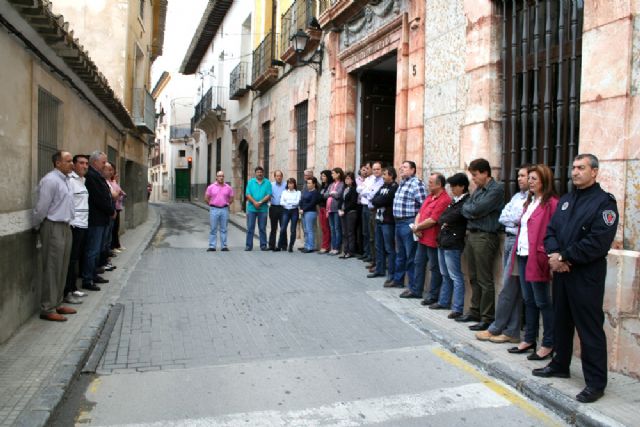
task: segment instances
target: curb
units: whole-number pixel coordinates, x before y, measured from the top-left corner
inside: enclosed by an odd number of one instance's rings
[[[523,375],[502,362],[491,359],[485,353],[469,343],[461,342],[448,338],[436,325],[423,318],[418,318],[409,314],[404,313],[399,316],[416,329],[429,336],[448,350],[517,390],[525,396],[551,410],[563,418],[567,422],[573,425],[591,427],[599,427],[622,426],[619,422],[599,412],[577,402],[570,397],[549,385],[541,383],[529,375]],[[430,329],[424,326],[425,321],[435,326]]]
[[[116,295],[110,298],[106,296],[106,303],[92,316],[88,319],[89,323],[81,329],[72,348],[54,368],[53,373],[34,395],[15,421],[13,425],[28,427],[43,427],[47,425],[64,398],[70,384],[80,375],[83,368],[90,356],[104,329],[107,319],[115,304]],[[138,248],[138,253],[132,256],[130,263],[130,268],[123,272],[120,278],[122,284],[119,291],[126,287],[131,273],[141,258],[142,253],[149,245],[156,233],[161,222],[160,214],[156,212],[155,219],[149,231]]]

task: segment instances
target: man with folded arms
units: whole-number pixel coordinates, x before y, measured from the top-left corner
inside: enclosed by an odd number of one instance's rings
[[[70,223],[74,218],[74,210],[73,195],[69,182],[69,175],[73,169],[72,155],[65,151],[58,151],[52,157],[54,169],[45,175],[40,182],[38,188],[38,199],[33,212],[33,226],[39,233],[42,245],[42,276],[40,318],[49,321],[66,321],[65,314],[76,314],[75,310],[69,307],[62,306],[63,294],[72,244],[72,235]]]

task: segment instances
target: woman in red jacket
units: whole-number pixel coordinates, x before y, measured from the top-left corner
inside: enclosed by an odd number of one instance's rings
[[[558,198],[555,191],[552,172],[548,166],[540,164],[529,167],[528,173],[529,192],[520,223],[517,239],[515,244],[522,292],[525,305],[525,317],[526,323],[524,340],[516,347],[509,349],[510,353],[525,353],[532,349],[534,352],[528,356],[528,360],[544,360],[552,356],[554,343],[553,323],[554,319],[550,288],[551,275],[543,241],[545,236],[548,224],[558,204]],[[536,352],[536,343],[539,332],[539,317],[542,313],[544,332],[541,346]]]

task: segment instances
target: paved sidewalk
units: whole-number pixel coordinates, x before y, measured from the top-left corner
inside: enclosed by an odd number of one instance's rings
[[[81,369],[102,329],[111,307],[115,302],[144,250],[160,224],[160,218],[155,209],[150,204],[148,221],[122,235],[121,242],[127,249],[113,259],[117,269],[103,276],[111,282],[102,286],[101,292],[90,292],[88,296],[83,298],[83,304],[76,306],[78,313],[70,316],[68,321],[63,323],[47,322],[40,320],[36,314],[20,328],[16,334],[0,346],[0,426],[18,425],[31,427],[45,425],[50,416],[62,399],[68,386]]]
[[[584,382],[580,360],[575,357],[572,363],[570,379],[548,379],[531,376],[531,369],[545,366],[549,361],[538,362],[528,361],[525,356],[509,354],[506,350],[511,345],[477,341],[475,333],[468,330],[468,324],[463,324],[447,319],[448,311],[431,310],[419,304],[419,300],[398,299],[399,289],[382,289],[382,280],[380,280],[380,291],[369,292],[370,296],[398,315],[403,320],[431,336],[452,352],[478,366],[497,378],[514,387],[530,398],[554,410],[571,423],[587,426],[624,426],[639,425],[637,417],[637,406],[640,402],[640,381],[624,375],[610,372],[605,397],[593,404],[579,404],[574,397],[584,386]],[[237,213],[230,215],[230,222],[242,229],[246,229],[246,216]],[[352,268],[357,261],[344,264],[344,268]],[[207,210],[206,204],[195,202],[199,206]],[[363,275],[367,272],[362,268]]]

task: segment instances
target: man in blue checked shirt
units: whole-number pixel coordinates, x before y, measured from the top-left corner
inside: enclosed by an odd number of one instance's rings
[[[393,214],[395,222],[396,250],[396,263],[393,283],[384,284],[389,287],[404,287],[405,273],[407,277],[409,289],[414,288],[414,260],[417,244],[413,237],[413,232],[409,226],[414,222],[420,208],[426,197],[426,190],[423,181],[416,177],[416,164],[412,161],[404,161],[399,169],[401,181],[394,198],[393,207]]]

